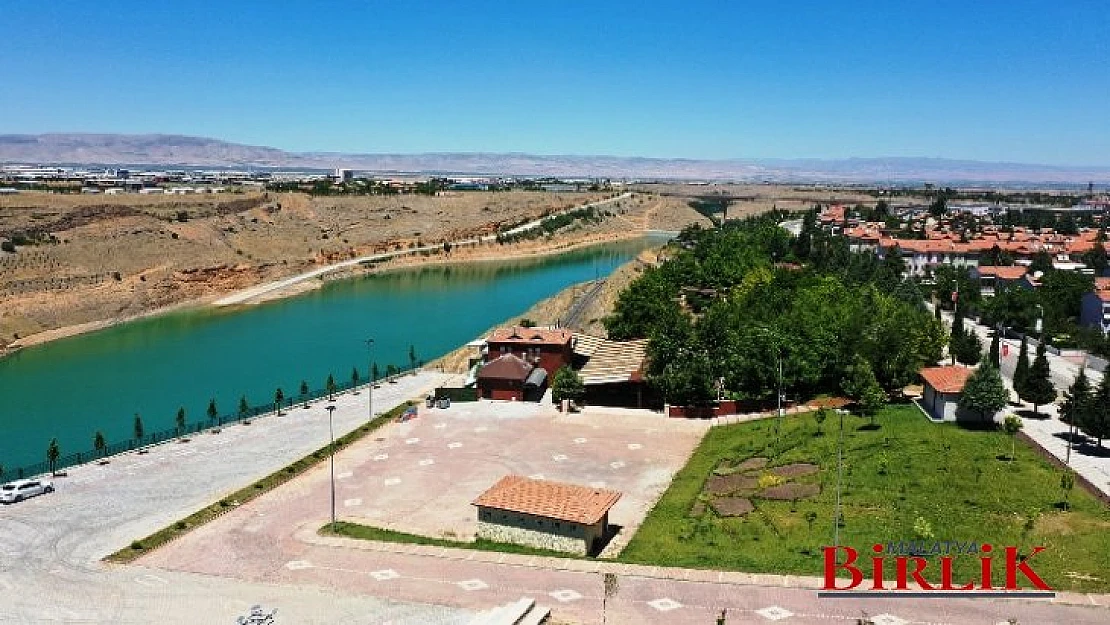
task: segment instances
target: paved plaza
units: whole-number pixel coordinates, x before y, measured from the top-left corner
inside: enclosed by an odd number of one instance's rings
[[[318,448],[327,441],[327,414],[322,403],[200,436],[186,444],[171,443],[114,458],[108,466],[78,466],[58,481],[58,492],[0,510],[0,623],[232,623],[256,604],[279,610],[277,623],[463,624],[480,611],[527,596],[551,607],[557,622],[602,623],[603,573],[617,573],[620,587],[605,611],[608,624],[711,623],[726,608],[729,623],[853,623],[865,611],[878,623],[1000,623],[1015,617],[1022,623],[1105,623],[1110,617],[1107,596],[1060,595],[1061,604],[1015,600],[817,599],[815,579],[706,571],[351,540],[318,535],[329,514],[327,462],[129,565],[103,565],[100,558]],[[575,415],[560,415],[547,406],[487,402],[421,411],[416,420],[391,424],[341,452],[336,461],[339,518],[441,536],[468,537],[475,525],[471,498],[506,472],[616,488],[627,494],[613,514],[614,522],[633,529],[702,436],[708,423],[669,420],[648,412],[594,409]],[[446,377],[425,372],[375,390],[375,406],[381,411],[442,383]],[[335,416],[338,435],[366,421],[365,394],[339,396]]]

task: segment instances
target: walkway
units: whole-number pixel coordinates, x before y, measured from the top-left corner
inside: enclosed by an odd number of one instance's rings
[[[1038,407],[1043,418],[1031,418],[1033,405],[1018,401],[1014,407],[1020,407],[1019,415],[1023,422],[1022,431],[1038,444],[1062,462],[1069,459],[1066,442],[1069,426],[1059,420],[1057,403]],[[1070,466],[1110,498],[1110,445],[1100,453],[1094,440],[1089,440],[1080,433],[1083,444],[1075,445],[1070,453]],[[1051,379],[1061,399],[1077,377],[1080,366],[1066,358],[1047,353],[1046,357],[1050,365]],[[1020,349],[1020,340],[1006,339],[1001,343],[1008,346],[1007,355],[1002,357],[1001,370],[1006,385],[1015,401],[1018,397],[1013,391],[1012,380]],[[984,346],[990,345],[992,329],[967,320],[964,327],[974,328]],[[1086,372],[1092,386],[1096,386],[1101,382],[1102,374],[1088,368]],[[950,326],[952,314],[943,312],[944,320]],[[1030,361],[1036,356],[1034,350],[1030,349]]]

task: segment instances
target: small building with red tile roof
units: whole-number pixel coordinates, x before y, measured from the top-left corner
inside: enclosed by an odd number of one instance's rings
[[[582,555],[596,553],[603,545],[608,529],[608,518],[610,510],[623,495],[617,491],[524,477],[517,475],[507,475],[471,502],[478,510],[478,538]]]
[[[960,409],[958,405],[964,386],[975,369],[959,365],[928,367],[921,370],[920,374],[924,383],[924,387],[921,405],[930,418],[936,421],[979,421],[980,416],[972,412]]]
[[[506,354],[513,354],[529,363],[545,370],[550,379],[560,367],[573,363],[573,332],[564,328],[531,328],[519,326],[497,328],[487,339],[487,347],[485,359],[489,362]]]
[[[506,353],[487,362],[479,368],[476,382],[479,398],[486,399],[522,401],[526,399],[538,399],[535,395],[537,390],[541,396],[546,380],[546,372],[512,353]],[[539,375],[534,374],[538,371]]]

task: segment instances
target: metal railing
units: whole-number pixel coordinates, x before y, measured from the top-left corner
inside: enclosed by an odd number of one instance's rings
[[[130,451],[141,450],[147,447],[230,425],[238,424],[276,411],[275,401],[251,406],[246,411],[218,415],[213,419],[189,422],[182,428],[172,428],[145,434],[140,438],[132,438],[107,444],[104,449],[78,452],[60,456],[53,464],[46,460],[18,467],[4,467],[0,477],[0,481],[19,479],[62,471],[67,468],[99,460]],[[344,382],[337,382],[333,392],[329,392],[327,388],[312,390],[303,395],[299,394],[284,397],[281,409],[285,410],[345,392],[365,388],[369,385],[369,380],[360,380],[357,384],[348,380]],[[419,371],[422,363],[414,367],[398,368],[396,373],[377,379],[374,384],[390,383],[401,377]]]

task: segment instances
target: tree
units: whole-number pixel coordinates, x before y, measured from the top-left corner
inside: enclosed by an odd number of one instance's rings
[[[94,437],[93,446],[98,455],[103,456],[105,455],[107,446],[105,438],[101,431],[95,431]]]
[[[335,392],[337,387],[336,383],[332,374],[329,374],[325,384],[326,392],[327,392],[329,401],[333,400]]]
[[[814,414],[814,419],[817,426],[817,430],[816,434],[819,436],[823,435],[823,423],[827,420],[830,411],[826,408],[819,408]]]
[[[300,395],[301,399],[303,403],[303,407],[307,409],[309,407],[308,400],[309,391],[309,387],[306,381],[302,380],[299,387]]]
[[[982,353],[982,344],[977,334],[972,330],[967,330],[953,336],[953,343],[950,348],[954,351],[955,360],[963,364],[971,366],[977,365],[981,361]]]
[[[56,473],[57,462],[58,462],[60,455],[60,449],[56,438],[52,438],[48,446],[46,453],[46,457],[49,467],[49,469],[52,475]]]
[[[1081,424],[1084,432],[1098,440],[1098,447],[1102,447],[1103,439],[1110,437],[1110,370],[1104,374],[1090,409],[1086,415],[1086,420]]]
[[[1022,429],[1023,425],[1021,419],[1014,415],[1008,415],[1003,419],[1002,428],[1005,433],[1011,437],[1011,453],[1009,457],[1009,462],[1012,463],[1016,454],[1016,434]]]
[[[378,364],[374,361],[371,368],[371,383],[376,382],[380,377],[380,372]]]
[[[133,424],[133,431],[134,439],[141,442],[144,437],[144,427],[143,422],[140,415],[136,412]]]
[[[277,416],[281,416],[281,408],[284,401],[284,393],[282,389],[278,387],[275,392],[274,400]]]
[[[1074,486],[1075,480],[1073,471],[1066,469],[1061,475],[1060,486],[1064,494],[1064,503],[1063,507],[1065,511],[1070,509],[1070,493]]]
[[[1030,366],[1029,361],[1027,337],[1023,335],[1020,345],[1018,358],[1013,376],[1013,387],[1020,397],[1029,373]]]
[[[178,436],[185,432],[186,426],[186,412],[184,407],[179,407],[175,419],[175,425]]]
[[[410,370],[415,371],[417,359],[415,350],[414,345],[410,344],[408,352],[408,357],[410,361]]]
[[[1020,398],[1034,405],[1034,414],[1039,415],[1039,406],[1056,401],[1056,392],[1050,377],[1050,370],[1046,354],[1046,344],[1043,340],[1038,343],[1037,354],[1025,380],[1022,389],[1019,393]]]
[[[1000,331],[996,330],[993,334],[989,350],[989,363],[996,368],[1001,368],[1000,353]]]
[[[556,403],[560,403],[565,399],[575,401],[579,401],[584,396],[585,390],[584,384],[579,374],[569,367],[564,365],[559,369],[555,373],[552,385],[553,398]]]
[[[360,375],[356,366],[352,370],[351,377],[352,389],[356,388],[360,380]]]
[[[987,362],[971,374],[964,387],[959,400],[959,407],[977,413],[983,421],[988,421],[996,413],[1007,405],[1009,398],[1009,393],[1005,387],[998,370]]]
[[[215,422],[219,417],[219,413],[214,398],[211,398],[206,412],[210,422]]]
[[[1060,420],[1069,425],[1079,426],[1087,420],[1089,411],[1093,408],[1093,391],[1085,372],[1085,368],[1081,368],[1074,382],[1065,394],[1064,400],[1061,404],[1059,411]]]
[[[848,368],[842,384],[842,388],[847,396],[855,401],[861,414],[869,418],[873,427],[876,413],[888,402],[885,393],[875,377],[873,370],[869,362],[857,353],[852,363]]]
[[[238,415],[241,421],[242,420],[249,416],[250,411],[250,407],[246,397],[245,396],[241,396],[238,407]]]

